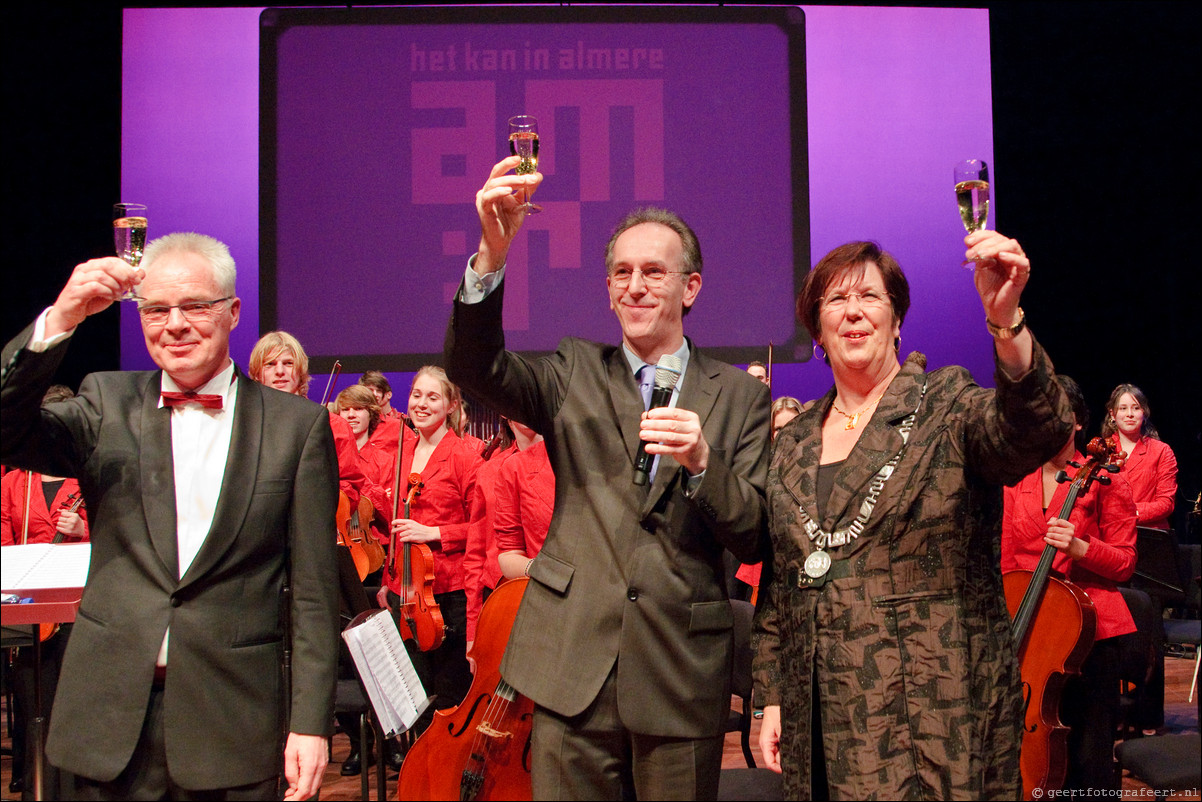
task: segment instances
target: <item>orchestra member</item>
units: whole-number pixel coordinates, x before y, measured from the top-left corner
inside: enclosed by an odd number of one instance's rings
[[[527,577],[530,565],[545,541],[555,506],[555,480],[543,437],[523,424],[511,421],[519,444],[526,445],[500,469],[496,485],[495,504],[496,535],[498,548],[498,563],[505,578]]]
[[[621,222],[606,247],[608,302],[622,329],[620,346],[565,338],[554,355],[533,360],[503,349],[503,260],[526,215],[519,202],[541,182],[541,174],[508,175],[520,160],[513,156],[495,165],[476,202],[483,233],[464,276],[447,334],[446,359],[453,376],[490,407],[544,435],[556,479],[556,509],[543,548],[535,558],[501,669],[504,680],[535,702],[531,762],[535,799],[715,799],[730,692],[733,617],[724,582],[722,548],[751,561],[764,545],[765,517],[763,490],[768,452],[769,390],[742,371],[707,357],[683,337],[683,319],[702,287],[702,260],[696,236],[678,215],[659,209],[638,210]],[[668,405],[646,411],[639,380],[650,386],[661,355],[681,358],[683,373]],[[640,441],[654,461],[645,484],[635,484],[633,472]]]
[[[994,337],[997,391],[978,387],[963,368],[949,367],[928,373],[921,353],[899,361],[900,330],[909,306],[909,284],[896,261],[872,242],[848,243],[829,252],[807,276],[796,305],[798,317],[829,359],[835,386],[777,434],[768,478],[774,560],[771,581],[762,591],[753,637],[756,698],[765,705],[759,744],[768,768],[783,772],[786,798],[908,798],[1017,798],[1020,793],[1019,748],[1022,722],[1020,680],[997,557],[1003,484],[1016,482],[1058,451],[1070,433],[1071,413],[1046,355],[1033,339],[1018,304],[1031,267],[1019,244],[991,230],[966,237],[988,329]]]
[[[1121,472],[1130,485],[1135,499],[1138,526],[1162,529],[1171,529],[1170,517],[1174,509],[1177,489],[1177,461],[1171,448],[1159,438],[1158,432],[1152,423],[1149,402],[1143,391],[1131,384],[1120,384],[1113,391],[1106,405],[1107,414],[1102,427],[1102,437],[1113,438],[1126,456]]]
[[[1051,460],[1004,492],[1001,571],[1035,570],[1046,545],[1058,550],[1052,569],[1056,576],[1068,579],[1088,594],[1096,613],[1096,629],[1093,646],[1078,675],[1067,679],[1061,698],[1061,721],[1069,727],[1066,790],[1107,789],[1098,795],[1117,794],[1120,785],[1113,764],[1113,746],[1118,723],[1122,656],[1120,636],[1136,631],[1133,619],[1117,585],[1128,580],[1135,569],[1135,507],[1128,484],[1120,475],[1107,485],[1096,481],[1076,500],[1068,520],[1058,517],[1069,490],[1069,482],[1057,483],[1056,473],[1069,469],[1069,460],[1082,464],[1086,459],[1078,449],[1079,434],[1089,425],[1089,413],[1079,386],[1068,376],[1056,377],[1072,404],[1075,431]]]
[[[404,416],[402,412],[392,407],[391,402],[393,395],[390,383],[381,371],[375,370],[370,370],[363,373],[358,382],[359,384],[368,388],[373,392],[378,406],[381,420],[392,420],[401,421]]]
[[[1108,398],[1101,436],[1113,439],[1127,457],[1120,473],[1130,484],[1135,502],[1137,526],[1166,530],[1171,528],[1170,519],[1175,506],[1177,486],[1177,463],[1173,450],[1160,439],[1156,428],[1152,423],[1149,402],[1142,390],[1134,385],[1125,383],[1117,386]],[[1144,735],[1154,735],[1164,723],[1164,648],[1162,618],[1158,615],[1155,619],[1156,630],[1153,634],[1155,654],[1153,670],[1129,715],[1130,722],[1141,729]]]
[[[440,710],[458,705],[471,685],[471,671],[466,658],[466,597],[462,564],[471,520],[471,503],[481,458],[463,443],[454,430],[460,402],[459,390],[439,367],[425,366],[415,374],[408,400],[408,415],[416,430],[416,435],[406,428],[401,454],[399,494],[408,494],[410,475],[420,475],[420,488],[410,505],[409,517],[398,517],[391,522],[391,532],[400,543],[424,543],[432,549],[434,560],[433,594],[446,625],[443,644],[433,651],[414,653],[414,661],[428,693],[438,696],[433,706]],[[401,579],[394,571],[386,571],[380,601],[396,611],[402,586]]]
[[[772,405],[772,423],[771,434],[774,441],[781,428],[782,429],[790,421],[800,415],[804,408],[797,398],[789,396],[782,396],[774,401]]]
[[[749,363],[746,369],[747,373],[755,378],[766,386],[770,386],[767,369],[763,362],[756,361]]]
[[[493,514],[495,507],[495,482],[501,465],[520,449],[508,420],[502,417],[498,431],[481,455],[484,461],[478,470],[472,504],[472,524],[469,530],[463,564],[465,588],[467,599],[466,621],[467,631],[467,648],[469,652],[475,639],[477,623],[483,604],[503,577],[499,566]]]
[[[77,477],[87,502],[92,550],[88,579],[64,659],[46,747],[49,762],[77,775],[83,798],[116,800],[186,796],[252,799],[305,799],[317,792],[326,763],[337,661],[338,613],[334,531],[337,480],[334,444],[327,413],[310,403],[241,378],[229,355],[229,335],[240,319],[233,261],[225,245],[209,237],[184,232],[150,242],[139,270],[112,256],[77,266],[53,306],[3,350],[8,373],[0,393],[0,461],[40,472]],[[94,373],[84,379],[78,397],[39,408],[38,404],[77,326],[139,284],[138,311],[148,351],[161,371]],[[287,685],[281,681],[286,648],[292,654]],[[288,788],[278,787],[282,769]]]
[[[309,362],[306,352],[294,336],[284,331],[273,331],[262,336],[253,348],[249,359],[248,372],[253,380],[286,393],[306,398],[310,383]],[[352,506],[357,504],[361,495],[367,495],[383,520],[387,519],[387,501],[383,488],[367,478],[359,458],[359,449],[350,425],[333,410],[328,410],[331,428],[334,434],[339,470],[339,488],[347,497]]]
[[[46,543],[79,543],[88,541],[86,511],[76,479],[50,476],[18,469],[6,472],[0,482],[0,546]],[[49,719],[65,647],[72,625],[66,622],[41,644],[40,661],[36,660],[32,648],[18,647],[13,651],[11,682],[13,705],[11,791],[22,791],[22,798],[35,798],[35,790],[26,779],[35,777],[34,759],[37,753],[27,745],[38,743],[32,712],[36,709],[37,685],[40,676],[42,705],[37,715]],[[73,777],[51,765],[44,763],[42,785],[45,798],[60,798],[74,793]],[[74,393],[65,385],[52,385],[43,396],[42,405],[63,401],[73,397]]]

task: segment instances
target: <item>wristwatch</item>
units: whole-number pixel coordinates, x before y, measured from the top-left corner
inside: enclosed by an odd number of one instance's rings
[[[987,329],[990,335],[994,338],[1000,340],[1009,340],[1015,338],[1026,326],[1025,314],[1021,307],[1018,307],[1019,317],[1018,322],[1008,327],[999,327],[986,318]]]

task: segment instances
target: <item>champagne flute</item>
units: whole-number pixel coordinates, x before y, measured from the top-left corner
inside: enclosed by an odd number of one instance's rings
[[[113,208],[113,234],[116,254],[133,267],[138,267],[142,258],[146,242],[148,223],[146,206],[142,204],[126,203],[116,203]],[[121,300],[135,300],[137,296],[131,288],[122,296]]]
[[[512,155],[520,156],[521,160],[515,169],[517,175],[531,174],[537,171],[538,165],[539,143],[538,125],[535,117],[528,115],[520,115],[509,118],[509,148]],[[529,213],[538,213],[542,208],[531,202],[528,193],[525,193],[525,200],[519,208],[523,208]]]
[[[989,174],[986,162],[976,159],[968,159],[957,164],[954,169],[955,191],[961,219],[966,230],[970,234],[986,227],[988,217],[990,193],[989,188]],[[975,268],[975,263],[967,259],[962,266]]]

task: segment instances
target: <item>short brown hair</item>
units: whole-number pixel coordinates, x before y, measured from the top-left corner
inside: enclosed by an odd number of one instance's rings
[[[875,264],[881,272],[898,326],[903,323],[910,304],[908,282],[898,262],[875,242],[859,241],[842,245],[829,252],[807,275],[803,287],[796,300],[796,315],[814,340],[818,341],[820,332],[820,304],[831,284],[857,268],[863,271],[869,263]]]
[[[334,401],[334,410],[337,415],[344,409],[353,408],[364,409],[369,412],[370,420],[368,430],[370,434],[375,431],[380,419],[380,408],[370,388],[359,384],[349,386],[340,392]]]

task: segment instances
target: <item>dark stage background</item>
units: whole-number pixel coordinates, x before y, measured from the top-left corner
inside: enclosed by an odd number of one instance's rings
[[[1022,241],[1038,276],[1022,305],[1059,369],[1081,382],[1098,422],[1107,393],[1120,381],[1132,381],[1149,393],[1155,423],[1180,460],[1177,531],[1184,533],[1184,514],[1198,494],[1202,425],[1199,353],[1199,267],[1193,241],[1199,218],[1199,107],[1191,98],[1199,86],[1199,7],[1180,3],[989,3],[995,128],[994,158],[1006,168],[1005,204],[998,209],[996,228]],[[4,201],[9,261],[4,273],[2,336],[9,340],[49,303],[78,261],[111,253],[107,212],[119,193],[121,8],[102,4],[23,7],[3,11]],[[61,380],[75,387],[86,371],[118,368],[118,320],[115,306],[79,332],[63,368]],[[871,109],[864,109],[865,124],[872,125]]]

